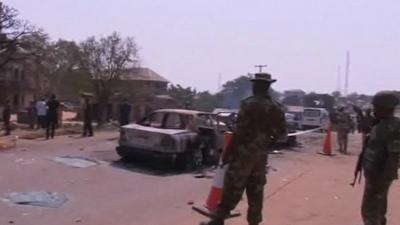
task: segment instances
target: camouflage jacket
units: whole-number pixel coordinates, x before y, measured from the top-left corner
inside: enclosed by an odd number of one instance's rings
[[[400,119],[393,117],[393,118],[382,120],[377,124],[373,127],[367,144],[363,158],[363,168],[366,175],[382,175],[385,167],[388,160],[389,153],[397,153],[397,158],[400,151]],[[397,179],[397,167],[395,171],[389,171],[390,174],[394,174],[390,179]]]
[[[350,116],[347,112],[338,112],[336,118],[336,126],[339,131],[344,131],[348,132],[352,127],[353,126],[353,122]]]
[[[276,139],[285,135],[287,131],[284,113],[280,104],[269,97],[260,97],[252,96],[242,101],[237,121],[236,130],[233,136],[232,142],[228,149],[228,153],[243,156],[254,153],[261,152],[266,152],[268,148],[272,138],[276,138]]]

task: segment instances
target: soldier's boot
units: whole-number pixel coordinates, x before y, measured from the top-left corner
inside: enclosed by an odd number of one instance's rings
[[[218,219],[213,219],[207,222],[203,222],[199,225],[224,225],[224,220]]]

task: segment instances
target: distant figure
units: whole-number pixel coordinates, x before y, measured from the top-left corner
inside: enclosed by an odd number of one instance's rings
[[[46,137],[47,139],[52,138],[54,138],[55,130],[56,127],[58,122],[58,109],[60,105],[60,104],[56,99],[56,95],[53,94],[51,97],[50,101],[47,102],[47,107],[48,107],[46,119],[47,123],[47,128]]]
[[[3,119],[5,132],[5,136],[7,136],[11,134],[11,126],[10,122],[11,116],[11,109],[10,102],[11,101],[7,100],[4,106],[3,113]]]
[[[85,101],[83,113],[84,120],[83,135],[84,137],[89,136],[93,136],[93,129],[92,125],[93,117],[93,107],[91,103],[90,104],[90,100],[87,96],[85,99]]]
[[[131,105],[129,104],[127,99],[125,98],[124,98],[122,103],[119,108],[119,120],[120,126],[122,126],[126,125],[130,123]]]
[[[37,127],[38,129],[42,129],[46,128],[46,120],[47,110],[47,106],[46,102],[44,98],[42,98],[36,103],[37,121]]]
[[[28,107],[27,106],[29,125],[30,129],[34,129],[35,125],[36,119],[37,116],[35,115],[37,114],[36,109],[35,102],[33,101],[31,101]]]
[[[345,112],[344,107],[339,107],[338,110],[336,117],[338,139],[339,147],[339,152],[345,154],[347,154],[348,139],[348,135],[351,130],[352,126],[352,120],[349,114],[350,113]]]

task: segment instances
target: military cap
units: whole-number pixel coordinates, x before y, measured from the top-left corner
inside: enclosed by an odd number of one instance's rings
[[[400,102],[399,98],[394,92],[388,91],[381,91],[383,92],[378,92],[373,98],[372,103],[374,106],[388,108],[395,108]]]
[[[272,79],[272,78],[271,74],[265,73],[256,73],[253,79],[250,80],[254,82],[257,81],[261,81],[271,83],[273,83],[277,81],[276,79]]]

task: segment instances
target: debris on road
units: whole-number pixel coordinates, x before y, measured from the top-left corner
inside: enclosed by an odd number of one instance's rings
[[[7,199],[8,200],[15,204],[20,205],[26,205],[42,207],[54,208],[58,208],[62,206],[64,203],[68,201],[68,200],[65,194],[60,193],[56,192],[34,191],[32,192],[15,192],[8,194]]]
[[[274,150],[269,153],[270,154],[283,154],[283,152],[279,150]]]
[[[17,163],[23,164],[25,165],[32,164],[36,162],[36,159],[32,158],[33,159],[27,159],[19,158],[14,161]]]
[[[81,156],[60,156],[52,158],[55,162],[63,164],[71,167],[80,168],[86,168],[99,165],[99,164],[100,163],[95,160],[91,159]]]
[[[0,140],[0,150],[6,150],[12,148],[16,148],[17,144],[17,140],[20,138],[17,136],[13,136],[15,137],[4,137],[6,138],[2,137]]]

